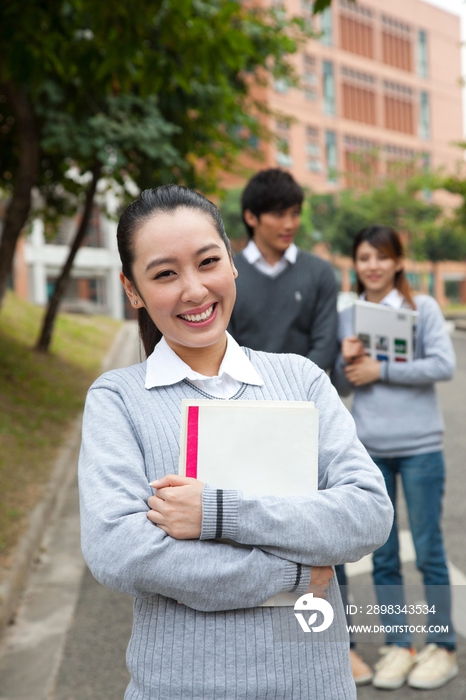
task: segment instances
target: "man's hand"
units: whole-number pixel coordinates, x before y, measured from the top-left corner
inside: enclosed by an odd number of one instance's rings
[[[311,577],[309,587],[307,593],[313,593],[315,597],[326,598],[326,591],[334,574],[334,569],[330,566],[321,567],[317,566],[312,566],[311,571]]]
[[[196,479],[170,474],[150,484],[157,492],[148,499],[148,504],[151,509],[147,514],[148,519],[154,523],[172,537],[178,539],[198,539],[201,533],[202,517],[202,492],[205,485]]]
[[[350,382],[355,386],[361,386],[380,380],[380,374],[381,362],[378,361],[366,355],[365,356],[346,366],[345,369],[345,374],[349,382]]]
[[[341,351],[343,359],[346,364],[350,364],[357,360],[365,355],[365,351],[363,346],[360,340],[357,336],[351,336],[343,339],[341,347]]]

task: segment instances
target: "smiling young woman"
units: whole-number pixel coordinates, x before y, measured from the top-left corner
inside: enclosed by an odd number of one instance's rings
[[[386,689],[397,689],[407,681],[411,687],[426,689],[440,687],[456,675],[455,636],[450,613],[450,585],[441,529],[441,507],[445,477],[442,445],[444,428],[435,390],[435,382],[451,379],[455,365],[454,353],[441,311],[433,298],[425,295],[413,295],[403,268],[403,247],[399,234],[389,227],[374,225],[363,229],[356,235],[353,246],[353,258],[357,279],[357,289],[362,298],[397,309],[409,308],[418,310],[415,356],[411,362],[379,361],[366,355],[362,343],[354,334],[351,308],[340,312],[339,335],[341,351],[331,376],[340,394],[347,395],[354,389],[353,415],[360,438],[383,475],[392,504],[396,507],[398,480],[402,482],[415,549],[417,566],[422,575],[429,609],[436,611],[429,616],[429,629],[445,630],[428,632],[426,649],[416,659],[405,613],[380,615],[385,628],[393,631],[387,634],[388,651],[378,663],[373,681],[375,686]],[[390,537],[373,555],[373,578],[381,608],[405,610],[396,516]],[[344,574],[340,569],[337,573],[340,581],[344,581]]]
[[[133,632],[126,656],[131,677],[126,700],[215,698],[305,700],[356,699],[350,668],[344,616],[332,564],[360,558],[386,540],[393,512],[379,473],[355,435],[353,423],[331,387],[326,373],[304,357],[255,352],[239,346],[226,331],[235,299],[235,270],[219,211],[205,197],[183,187],[172,185],[143,192],[124,212],[118,225],[118,242],[122,264],[122,283],[134,307],[139,309],[139,328],[148,360],[135,366],[106,373],[91,386],[86,403],[79,471],[83,554],[95,577],[106,586],[135,596]],[[177,475],[181,405],[183,398],[199,399],[313,401],[320,412],[319,475],[321,490],[295,499],[263,497],[243,498],[242,493]],[[335,613],[329,644],[306,644],[291,608],[259,607],[278,592],[315,593],[324,591]],[[275,625],[289,630],[293,624],[297,630],[291,642],[281,640]],[[245,546],[226,544],[225,538]]]

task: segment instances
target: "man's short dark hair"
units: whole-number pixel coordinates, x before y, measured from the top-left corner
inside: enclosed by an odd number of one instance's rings
[[[290,174],[278,168],[272,168],[260,171],[249,180],[242,194],[241,200],[243,220],[249,237],[253,237],[254,232],[244,219],[244,210],[249,210],[258,218],[264,213],[275,211],[282,211],[296,205],[302,206],[304,195],[303,190]]]

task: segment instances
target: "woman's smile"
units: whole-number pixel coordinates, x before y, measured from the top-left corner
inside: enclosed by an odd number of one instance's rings
[[[190,325],[197,327],[204,327],[215,320],[215,313],[217,302],[215,302],[200,309],[193,309],[188,313],[180,314],[177,316]]]

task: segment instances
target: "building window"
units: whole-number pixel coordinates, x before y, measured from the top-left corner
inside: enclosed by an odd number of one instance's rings
[[[274,81],[274,91],[280,94],[285,94],[287,93],[289,88],[288,81],[284,78],[279,78],[275,80]]]
[[[404,23],[389,17],[382,15],[382,48],[383,62],[394,67],[411,72],[413,71],[413,57],[412,36],[411,27]]]
[[[334,116],[336,112],[335,105],[335,88],[333,67],[333,63],[329,61],[323,61],[323,108],[324,114]]]
[[[428,56],[427,37],[427,33],[423,30],[419,30],[418,34],[417,59],[417,63],[418,75],[422,77],[427,78],[429,73],[428,68]]]
[[[83,243],[83,247],[87,247],[100,248],[104,246],[103,238],[99,220],[94,217],[89,223]]]
[[[410,87],[389,81],[384,81],[384,120],[386,128],[392,130],[414,135],[415,133],[415,113],[414,92]]]
[[[340,17],[340,27],[341,47],[345,50],[369,58],[374,58],[373,41],[373,30],[372,26],[364,22],[359,21],[342,14]]]
[[[405,177],[411,177],[416,171],[416,153],[411,149],[391,144],[386,144],[384,149],[385,153],[385,167],[387,175],[394,178]]]
[[[344,0],[340,0],[340,9],[339,19],[341,48],[347,51],[370,58],[374,58],[374,44],[373,13],[370,9],[355,3]]]
[[[291,167],[293,164],[293,160],[290,155],[290,126],[288,121],[284,120],[277,120],[275,124],[276,130],[275,128],[277,139],[277,151],[275,156],[277,164],[281,167]]]
[[[306,169],[311,172],[316,173],[320,173],[322,169],[321,152],[319,140],[319,130],[309,125],[306,129]]]
[[[377,124],[376,115],[376,95],[375,90],[376,80],[374,76],[345,67],[341,67],[342,87],[342,114],[345,118],[373,125]]]
[[[321,14],[321,35],[320,40],[323,44],[328,45],[333,45],[333,34],[332,15],[331,6],[327,6]]]
[[[347,11],[354,16],[358,16],[363,18],[370,19],[373,17],[373,10],[366,6],[353,2],[353,0],[340,0],[339,4],[342,9]]]
[[[378,172],[379,146],[376,142],[352,136],[346,135],[344,138],[344,161],[346,186],[366,189],[375,185]]]
[[[430,116],[429,95],[425,92],[421,92],[420,95],[419,127],[419,134],[420,138],[426,140],[430,139]]]
[[[75,311],[92,311],[93,304],[104,308],[106,304],[106,292],[105,279],[100,277],[96,278],[75,278],[73,277],[69,279],[63,298],[64,309]],[[53,277],[47,277],[47,293],[49,300],[54,291],[57,279]]]
[[[305,99],[313,102],[317,101],[318,96],[317,87],[318,79],[316,69],[316,58],[304,53],[303,62],[304,63],[302,80]]]
[[[76,223],[74,219],[67,219],[60,220],[57,230],[56,236],[52,240],[48,240],[48,242],[54,245],[71,245],[73,239],[74,239],[76,228]]]
[[[280,151],[277,151],[276,156],[276,162],[279,167],[288,168],[288,167],[292,167],[293,163],[293,160],[289,153],[284,152]]]
[[[337,142],[336,133],[333,131],[326,131],[325,138],[325,153],[327,177],[328,182],[336,182],[337,180],[338,154],[337,156]]]
[[[94,209],[91,215],[82,245],[84,247],[102,248],[105,247],[105,237],[101,226],[99,209]],[[56,236],[48,242],[54,245],[70,245],[75,237],[79,219],[71,219],[67,218],[62,220],[58,226]]]

